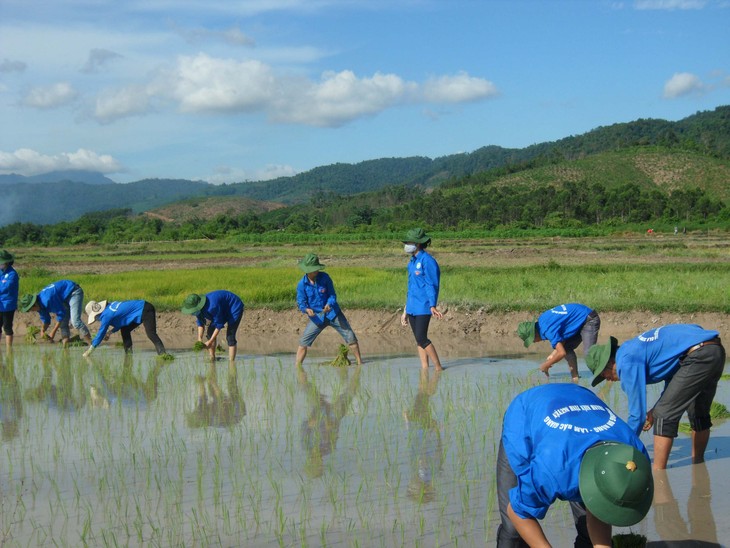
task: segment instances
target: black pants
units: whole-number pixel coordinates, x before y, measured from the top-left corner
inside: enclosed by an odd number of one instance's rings
[[[426,315],[414,315],[408,314],[407,317],[409,324],[413,332],[417,345],[425,350],[431,343],[430,339],[428,337],[428,332],[431,316],[430,314]]]
[[[145,302],[142,313],[141,323],[144,327],[147,336],[154,345],[156,350],[159,355],[166,353],[165,347],[157,334],[156,327],[156,311],[153,305],[149,302]],[[131,332],[139,326],[139,323],[134,323],[119,329],[122,337],[124,350],[127,352],[132,352],[132,343]]]
[[[0,312],[0,326],[5,334],[7,336],[11,336],[14,334],[13,329],[13,323],[15,311]]]

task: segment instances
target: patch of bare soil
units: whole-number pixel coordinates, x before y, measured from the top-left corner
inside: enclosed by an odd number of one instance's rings
[[[442,320],[432,319],[429,335],[443,360],[458,357],[520,355],[528,353],[549,354],[549,343],[534,344],[527,350],[515,333],[519,322],[531,319],[531,315],[524,313],[491,314],[483,311],[467,312],[447,310]],[[299,338],[307,323],[307,318],[297,310],[279,312],[265,309],[246,310],[238,333],[239,353],[245,355],[258,355],[293,354],[296,350]],[[344,310],[358,337],[364,357],[378,355],[415,354],[415,344],[410,329],[400,325],[400,311]],[[645,312],[602,312],[599,342],[606,342],[610,334],[622,342],[652,328],[671,323],[696,323],[708,329],[718,330],[724,338],[730,329],[730,315],[717,313],[681,314],[674,313],[656,314]],[[190,350],[196,338],[196,328],[193,318],[176,312],[158,313],[158,333],[169,350]],[[341,339],[333,329],[326,329],[317,340],[309,354],[327,356],[336,355]],[[16,340],[22,344],[28,326],[38,324],[37,314],[17,313],[15,322]],[[133,334],[133,339],[140,348],[152,348],[140,327]],[[107,344],[113,344],[121,338],[115,333]]]

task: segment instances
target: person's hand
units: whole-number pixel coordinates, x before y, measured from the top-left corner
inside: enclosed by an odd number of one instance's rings
[[[324,308],[323,307],[323,312],[327,313],[328,312],[332,309],[331,308],[329,304],[326,304]]]
[[[209,339],[211,340],[205,341],[203,343],[206,348],[210,349],[212,344],[214,344],[214,343],[213,339]]]
[[[549,373],[551,366],[546,363],[544,363],[540,365],[539,369],[548,377],[550,376]]]
[[[437,319],[441,319],[443,318],[443,314],[435,307],[431,307],[430,309],[432,316],[436,317]]]
[[[89,346],[87,350],[83,353],[83,357],[86,358],[88,358],[94,350],[94,348],[93,346]]]
[[[646,419],[644,424],[642,428],[643,431],[647,431],[652,428],[652,427],[654,423],[653,410],[649,410],[647,413]]]
[[[305,310],[306,314],[310,317],[312,317],[316,314],[315,313],[311,308],[306,308]]]
[[[401,325],[403,326],[407,326],[407,316],[405,312],[404,312],[401,317]]]

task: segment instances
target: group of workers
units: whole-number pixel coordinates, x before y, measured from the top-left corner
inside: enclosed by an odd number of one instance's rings
[[[538,368],[548,376],[553,365],[566,359],[574,383],[580,380],[575,350],[581,342],[594,387],[604,380],[618,381],[628,397],[629,416],[626,423],[592,391],[573,383],[551,383],[530,388],[513,399],[505,412],[497,462],[497,489],[501,521],[497,536],[498,547],[549,545],[539,522],[556,499],[569,501],[577,529],[576,546],[611,546],[611,525],[626,526],[639,522],[649,510],[653,495],[652,463],[639,434],[654,428],[654,470],[665,470],[681,416],[687,411],[692,431],[692,462],[703,462],[711,428],[710,407],[727,358],[718,332],[689,324],[664,325],[646,332],[620,346],[613,336],[604,344],[597,344],[601,321],[597,312],[582,304],[569,302],[545,311],[536,320],[519,323],[517,331],[525,346],[547,340],[554,349]],[[67,279],[52,283],[38,293],[18,296],[18,277],[13,268],[14,256],[3,249],[0,253],[0,320],[8,348],[12,345],[14,309],[38,311],[42,321],[40,336],[52,341],[60,328],[62,341],[69,342],[69,321],[89,345],[87,356],[105,339],[108,329],[121,331],[125,352],[132,350],[131,331],[142,324],[159,355],[167,352],[156,332],[155,307],[147,301],[90,301],[86,307],[89,324],[100,318],[100,328],[93,340],[81,316],[84,293],[79,285]],[[411,229],[403,238],[404,252],[409,256],[407,293],[401,323],[412,329],[422,369],[443,370],[436,348],[428,336],[430,319],[443,317],[438,307],[440,271],[437,261],[426,250],[432,241],[422,228]],[[296,288],[298,308],[308,319],[296,352],[296,364],[301,366],[309,348],[325,327],[332,326],[352,351],[358,365],[363,364],[358,339],[339,305],[333,283],[316,254],[309,253],[297,264],[304,274]],[[214,358],[219,334],[225,326],[230,361],[235,360],[237,348],[236,333],[245,311],[242,299],[230,291],[218,290],[202,295],[193,293],[185,299],[181,311],[196,317],[198,339]],[[665,389],[651,410],[647,405],[646,385],[665,382]],[[49,332],[50,314],[55,314],[57,323]]]
[[[561,304],[544,312],[534,321],[520,322],[517,331],[525,346],[547,340],[554,349],[539,367],[547,377],[552,366],[565,358],[574,384],[579,380],[575,350],[582,342],[587,366],[592,374],[591,386],[595,387],[604,380],[618,381],[628,398],[628,419],[625,423],[596,395],[586,388],[570,383],[547,384],[530,389],[515,398],[505,413],[497,466],[498,500],[502,520],[498,533],[498,547],[548,545],[538,521],[556,499],[570,501],[577,530],[575,546],[611,546],[611,525],[626,526],[639,522],[651,506],[653,494],[653,471],[666,469],[681,417],[687,412],[692,432],[692,464],[703,463],[712,425],[710,409],[725,363],[726,355],[718,332],[690,324],[672,324],[654,328],[620,345],[614,336],[606,344],[596,344],[600,327],[600,317],[594,310],[580,303]],[[664,390],[652,408],[647,406],[647,385],[664,382]],[[638,435],[653,428],[653,467]]]

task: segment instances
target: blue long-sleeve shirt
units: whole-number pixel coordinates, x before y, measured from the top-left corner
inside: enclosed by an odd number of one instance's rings
[[[542,313],[539,317],[537,322],[541,340],[548,340],[554,349],[558,343],[566,341],[578,333],[579,333],[592,309],[582,304],[574,303],[560,305]]]
[[[244,311],[244,304],[240,298],[235,294],[229,291],[223,290],[217,290],[206,294],[206,303],[199,313],[195,315],[197,326],[204,327],[209,320],[215,329],[221,329],[227,324],[240,320]]]
[[[621,388],[627,394],[629,411],[628,424],[638,435],[642,430],[647,412],[646,385],[670,381],[678,368],[680,359],[692,346],[719,336],[717,331],[703,329],[700,325],[690,324],[670,324],[646,332],[621,344],[616,353],[616,372],[621,384]]]
[[[67,316],[71,294],[79,285],[70,280],[60,280],[50,284],[43,289],[38,295],[37,302],[40,304],[39,315],[43,324],[50,324],[51,318],[50,314],[55,314],[58,322],[63,321]]]
[[[515,397],[505,413],[503,424],[502,441],[506,456],[517,479],[517,486],[509,491],[510,502],[515,513],[522,518],[543,519],[550,505],[557,499],[570,501],[583,502],[579,490],[579,471],[583,455],[594,444],[604,441],[613,441],[627,444],[637,448],[648,457],[645,447],[626,423],[616,416],[614,412],[592,392],[586,388],[568,383],[542,385],[529,389]]]
[[[411,315],[431,315],[431,307],[437,306],[438,301],[440,278],[440,269],[436,260],[423,249],[410,258],[407,268],[408,272],[408,285],[405,312]]]
[[[8,312],[17,310],[18,297],[19,291],[19,277],[17,273],[11,265],[8,265],[4,270],[0,270],[0,312]]]
[[[146,301],[142,300],[132,300],[130,301],[115,301],[110,303],[99,315],[100,325],[99,330],[92,342],[93,347],[99,346],[105,337],[109,327],[112,327],[111,333],[117,332],[120,328],[134,324],[140,324],[142,321],[142,314]]]
[[[297,286],[297,305],[300,311],[306,314],[306,309],[308,308],[314,311],[318,315],[322,313],[326,305],[330,305],[330,311],[323,315],[328,319],[332,320],[341,312],[338,304],[335,290],[331,278],[327,273],[320,271],[316,277],[314,283],[310,282],[306,273],[299,282]],[[311,318],[316,323],[320,317],[316,316]]]

